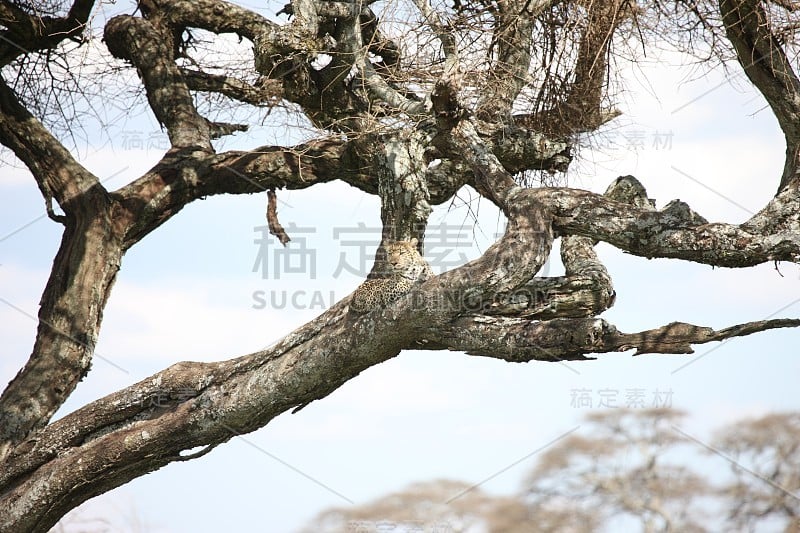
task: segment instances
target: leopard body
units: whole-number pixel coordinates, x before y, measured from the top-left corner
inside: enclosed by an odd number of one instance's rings
[[[364,281],[355,291],[350,306],[350,310],[359,314],[369,312],[376,308],[383,307],[395,301],[411,290],[414,286],[433,276],[428,264],[416,249],[417,239],[410,241],[396,241],[385,244],[386,260],[380,277]]]

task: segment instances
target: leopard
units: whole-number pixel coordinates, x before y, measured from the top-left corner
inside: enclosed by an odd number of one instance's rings
[[[384,245],[386,256],[385,266],[380,273],[380,277],[365,280],[354,292],[350,305],[350,311],[359,314],[367,313],[375,309],[389,305],[410,291],[414,286],[423,282],[433,276],[430,266],[417,250],[418,241],[415,237],[408,241],[395,241],[389,242]]]

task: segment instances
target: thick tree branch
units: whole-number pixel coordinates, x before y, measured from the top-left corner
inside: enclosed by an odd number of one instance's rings
[[[368,91],[372,98],[386,103],[393,109],[407,114],[418,119],[424,116],[426,111],[424,104],[414,100],[409,99],[394,88],[377,72],[370,62],[363,59],[359,62],[363,76],[359,80]]]
[[[381,198],[381,222],[383,229],[383,241],[410,240],[415,237],[422,246],[429,216],[432,210],[430,204],[430,196],[421,163],[426,139],[417,132],[389,137],[383,143],[384,148],[383,152],[376,154],[377,161],[375,166],[383,170],[378,176],[379,194]]]
[[[258,85],[253,85],[245,81],[229,76],[213,74],[181,67],[180,72],[190,90],[210,92],[215,92],[236,100],[256,106],[263,106],[278,103],[282,97],[283,90],[279,81],[266,79],[259,81]]]
[[[120,264],[122,253],[119,231],[125,216],[107,203],[94,206],[94,216],[84,212],[68,218],[60,247],[55,259],[49,280],[43,294],[38,315],[39,325],[31,357],[0,397],[0,461],[13,446],[47,423],[89,370],[104,308]]]
[[[650,353],[679,354],[695,353],[691,345],[723,340],[771,329],[800,327],[800,319],[780,319],[752,322],[716,331],[711,328],[676,322],[654,329],[631,334],[622,333],[606,321],[598,318],[562,318],[534,323],[525,319],[475,316],[458,319],[448,326],[431,329],[419,343],[406,348],[433,350],[447,349],[466,352],[470,354],[501,359],[512,362],[579,360],[587,359],[586,353],[605,353],[635,349],[635,355]]]
[[[113,196],[136,215],[125,239],[125,249],[129,248],[174,215],[190,202],[209,196],[223,194],[249,194],[265,192],[271,189],[303,189],[314,185],[339,179],[372,194],[378,193],[375,176],[364,174],[365,164],[358,152],[361,148],[359,143],[346,141],[339,138],[328,138],[313,141],[290,148],[267,146],[248,151],[231,151],[219,154],[189,153],[169,153],[150,171],[138,179],[114,192]]]
[[[170,26],[182,30],[186,28],[201,28],[217,34],[226,33],[234,33],[251,41],[255,41],[257,37],[277,31],[279,26],[255,12],[231,3],[220,0],[148,0],[139,2],[146,16],[157,16]]]
[[[586,191],[560,188],[541,188],[533,193],[539,200],[553,209],[556,215],[554,226],[560,233],[580,235],[609,243],[630,253],[644,257],[664,257],[677,258],[714,266],[745,267],[773,261],[800,262],[800,230],[795,222],[775,233],[762,234],[749,231],[746,225],[707,223],[679,204],[673,203],[659,211],[630,207]],[[780,214],[784,219],[795,220],[800,198],[794,198],[780,206]]]
[[[749,232],[767,235],[786,231],[787,232],[797,231],[800,226],[800,180],[791,180],[770,202],[749,220],[740,226]]]
[[[480,313],[492,316],[498,315],[541,320],[557,318],[583,318],[597,315],[612,306],[616,296],[610,275],[594,251],[595,241],[586,237],[568,235],[563,237],[561,245],[561,258],[566,270],[566,276],[551,278],[534,278],[520,289],[482,309]],[[605,197],[649,210],[654,209],[646,195],[646,191],[636,179],[626,175],[614,181],[605,192]]]
[[[31,357],[0,397],[0,458],[4,457],[11,447],[48,422],[89,369],[104,305],[118,268],[121,255],[118,232],[125,217],[116,218],[113,203],[98,179],[77,162],[54,136],[22,106],[4,81],[0,81],[0,142],[9,147],[28,166],[44,197],[48,213],[65,225],[65,231],[41,300],[38,330]],[[66,216],[54,215],[52,207],[53,197],[58,202]],[[73,10],[81,10],[84,3],[75,3]]]
[[[578,318],[594,316],[613,306],[616,296],[610,275],[594,251],[594,244],[590,238],[576,236],[565,236],[561,243],[561,257],[566,269],[566,276],[550,278],[534,278],[518,290],[485,308],[482,312],[490,316],[499,315],[542,320],[557,318]]]
[[[42,16],[31,14],[21,8],[14,2],[3,0],[0,4],[0,19],[6,29],[0,33],[0,66],[5,66],[20,56],[34,52],[55,48],[66,39],[78,39],[84,32],[88,18],[94,5],[94,0],[76,0],[65,17]]]
[[[196,397],[211,385],[230,378],[237,367],[237,359],[229,362],[213,363],[178,363],[145,380],[89,404],[43,428],[35,437],[21,444],[5,460],[0,477],[0,486],[6,486],[25,474],[31,472],[64,451],[121,428],[137,419],[149,419],[166,409],[172,409]],[[246,369],[239,366],[240,373]]]
[[[65,147],[26,109],[22,106],[13,92],[7,85],[4,80],[0,79],[0,143],[11,149],[14,153],[30,170],[47,204],[54,198],[68,215],[72,215],[75,207],[84,200],[93,201],[90,197],[105,194],[98,178],[91,173],[75,160]]]
[[[551,172],[566,171],[573,159],[570,143],[565,140],[552,138],[534,130],[507,125],[493,132],[489,129],[484,133],[485,127],[478,121],[478,129],[482,137],[490,141],[492,146],[492,151],[507,171],[511,174],[515,174],[530,170],[546,170]]]
[[[460,81],[456,62],[447,69],[436,83],[431,99],[440,135],[435,140],[437,146],[441,151],[463,159],[471,169],[474,177],[471,182],[482,196],[486,197],[508,214],[508,196],[517,189],[517,185],[509,173],[500,162],[489,146],[480,136],[476,127],[476,121],[470,118],[459,100]]]
[[[541,134],[525,129],[509,126],[495,129],[484,127],[485,123],[477,121],[479,134],[508,173],[516,174],[531,170],[566,171],[573,159],[569,143],[551,139]],[[426,169],[427,180],[432,203],[437,204],[447,201],[465,184],[472,182],[474,174],[461,153],[446,147],[427,151],[426,159],[440,159]]]
[[[293,18],[290,24],[280,27],[280,31],[264,32],[256,37],[254,50],[256,69],[262,76],[281,80],[285,98],[302,106],[305,113],[314,124],[320,128],[349,133],[365,131],[368,126],[374,127],[374,122],[371,118],[371,104],[362,88],[364,68],[359,68],[363,75],[350,80],[349,74],[356,61],[366,56],[359,19],[359,7],[353,4],[338,4],[330,9],[321,8],[316,1],[308,0],[297,0],[291,4]],[[330,63],[320,70],[312,69],[312,63],[321,53],[331,56]]]
[[[367,55],[363,40],[359,14],[361,8],[359,3],[337,3],[323,5],[311,4],[320,20],[336,21],[328,31],[335,42],[334,47],[330,54],[331,58],[329,63],[320,73],[320,83],[329,88],[335,88],[333,92],[342,87],[345,80],[349,75],[354,65],[361,69]],[[320,32],[328,25],[323,23]]]
[[[416,325],[419,331],[440,325],[445,326],[457,317],[484,309],[493,302],[503,300],[529,282],[547,261],[553,243],[552,216],[544,205],[529,196],[530,191],[518,188],[515,193],[507,195],[510,200],[508,206],[509,221],[505,234],[479,258],[458,268],[439,275],[428,281],[400,301],[409,305],[400,306],[401,312],[396,318]]]
[[[519,187],[491,150],[481,138],[470,120],[461,120],[451,132],[451,143],[456,149],[460,150],[473,172],[474,176],[473,182],[478,192],[492,201],[506,213],[508,208],[508,195]]]
[[[578,318],[594,316],[608,309],[615,302],[615,294],[610,278],[602,265],[598,262],[591,268],[592,263],[587,262],[584,269],[571,272],[567,276],[535,278],[513,293],[491,303],[480,312],[489,316],[505,316],[541,320],[547,320],[555,318]],[[586,239],[581,237],[567,237],[562,243],[562,257],[567,253],[572,253],[575,244],[586,245],[578,239]],[[587,254],[593,251],[589,245],[582,253]]]
[[[351,141],[331,137],[308,142],[291,148],[267,146],[248,151],[232,151],[214,155],[194,154],[169,154],[147,174],[115,192],[115,196],[133,212],[139,213],[126,241],[126,249],[168,219],[189,202],[208,196],[222,194],[252,194],[280,188],[299,189],[338,179],[371,194],[378,194],[378,181],[375,175],[365,172],[382,153],[378,148],[383,145],[378,139],[369,136]],[[465,182],[453,179],[450,173],[443,174],[442,180],[430,179],[436,168],[426,170],[426,180],[430,185],[431,202],[437,204],[447,201]]]
[[[364,169],[373,167],[375,158],[387,160],[380,148],[386,142],[370,137],[348,141],[332,137],[313,141],[290,148],[267,146],[249,151],[232,151],[214,155],[192,154],[169,154],[147,174],[115,192],[114,196],[133,212],[139,213],[126,241],[126,249],[168,219],[190,202],[207,196],[221,194],[251,194],[279,188],[300,189],[336,179],[341,180],[370,194],[378,194],[378,181],[375,175],[365,174]],[[432,203],[446,202],[464,182],[447,177],[444,181],[426,179],[432,186]],[[410,158],[400,155],[390,157],[395,164]]]
[[[279,96],[302,106],[310,119],[319,127],[346,131],[356,129],[353,125],[359,123],[350,116],[364,112],[367,108],[364,102],[346,89],[341,79],[334,80],[326,75],[335,65],[318,72],[311,67],[311,61],[320,53],[331,53],[341,60],[329,39],[323,38],[324,33],[319,32],[320,16],[315,2],[295,2],[292,11],[294,18],[289,25],[280,26],[254,12],[221,0],[204,0],[196,2],[185,0],[148,0],[145,12],[148,16],[166,25],[179,35],[186,28],[200,28],[216,33],[235,33],[254,42],[255,67],[262,77],[256,88],[237,80],[188,71],[187,85],[198,90],[216,90],[231,97],[254,104],[264,99]],[[343,79],[353,62],[340,69]]]
[[[166,127],[172,147],[176,149],[192,148],[207,152],[212,152],[208,122],[198,114],[187,86],[174,62],[173,51],[165,44],[171,37],[160,31],[145,19],[125,15],[115,17],[108,22],[105,28],[105,41],[110,51],[115,57],[131,61],[136,67],[146,89],[150,106],[159,122]]]
[[[496,50],[495,56],[487,77],[488,82],[476,107],[476,114],[479,118],[491,121],[506,119],[511,113],[513,104],[522,89],[528,82],[528,74],[530,66],[534,21],[538,15],[552,4],[552,0],[500,0],[493,30],[493,40]]]
[[[783,190],[791,181],[800,179],[797,175],[800,164],[800,82],[777,37],[772,33],[767,15],[760,0],[720,0],[719,4],[727,36],[734,48],[738,60],[749,79],[763,95],[774,113],[785,136],[787,145],[786,160],[778,191]]]
[[[369,320],[351,321],[345,300],[285,339],[272,349],[225,363],[211,364],[184,363],[63,418],[46,429],[49,438],[39,446],[34,440],[22,450],[29,452],[24,463],[12,463],[0,503],[5,511],[0,517],[0,530],[46,531],[66,510],[91,497],[181,458],[180,452],[191,447],[219,443],[262,426],[280,413],[326,395],[368,367],[395,356],[409,333],[409,326],[399,322],[371,334],[373,323]],[[168,399],[158,406],[143,401],[163,396]],[[75,479],[92,480],[89,489]],[[374,342],[363,342],[373,336]]]
[[[353,66],[357,67],[359,73],[350,86],[366,93],[364,103],[369,107],[380,109],[388,105],[392,112],[399,112],[414,116],[415,120],[422,120],[426,114],[425,106],[419,101],[409,98],[394,87],[390,83],[381,73],[388,74],[382,67],[379,72],[372,63],[367,52],[372,46],[370,39],[377,35],[375,29],[377,21],[371,21],[368,16],[366,23],[358,11],[361,7],[354,5],[346,18],[340,18],[335,35],[338,42],[337,51],[331,62],[323,71],[326,85],[335,84],[345,80]],[[369,10],[366,14],[374,16]]]

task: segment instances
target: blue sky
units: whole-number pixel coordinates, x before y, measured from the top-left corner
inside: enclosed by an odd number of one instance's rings
[[[800,367],[797,330],[782,330],[697,347],[695,356],[607,354],[593,362],[513,364],[455,353],[409,352],[363,373],[328,397],[293,415],[283,415],[261,430],[231,441],[199,460],[169,466],[89,502],[78,512],[83,518],[106,516],[118,531],[191,532],[230,530],[292,531],[325,507],[362,503],[415,481],[446,477],[477,483],[490,492],[513,493],[537,456],[508,467],[579,424],[584,415],[597,409],[603,391],[624,406],[627,392],[640,389],[648,402],[667,391],[672,405],[690,412],[685,431],[708,440],[712,429],[742,416],[800,408],[795,386]],[[106,311],[93,369],[58,416],[107,393],[137,381],[175,362],[222,360],[263,348],[321,312],[311,306],[314,296],[342,298],[363,279],[348,272],[333,277],[343,252],[349,264],[358,263],[352,248],[333,238],[334,230],[378,225],[379,201],[343,184],[334,183],[296,192],[279,192],[281,222],[306,230],[306,246],[316,254],[316,279],[303,274],[252,272],[259,251],[257,226],[264,226],[265,195],[212,198],[191,205],[127,253]],[[784,142],[773,117],[740,76],[735,88],[718,74],[684,83],[687,70],[667,66],[668,55],[641,68],[659,98],[634,80],[622,103],[623,116],[567,176],[571,185],[601,192],[619,175],[637,175],[660,207],[678,197],[711,221],[740,222],[764,205],[777,186],[783,162]],[[618,300],[604,316],[624,332],[650,328],[679,320],[718,328],[745,321],[800,316],[800,271],[796,265],[767,265],[745,270],[718,269],[671,260],[642,260],[602,244],[597,248],[613,276]],[[4,354],[0,362],[0,383],[10,380],[28,356],[34,339],[37,305],[60,237],[59,226],[44,217],[44,204],[33,181],[23,169],[4,167],[0,172],[0,329]],[[475,258],[502,229],[502,222],[488,201],[469,205],[463,200],[438,208],[430,222],[460,234],[455,251]],[[111,142],[83,151],[83,161],[113,189],[138,175],[162,155],[155,148],[133,149],[119,132]],[[302,308],[260,308],[258,294],[282,290]],[[279,135],[262,129],[227,143],[226,148],[251,148]],[[151,118],[133,120],[125,130],[158,135]],[[579,389],[592,399],[592,407],[574,407],[572,400]],[[377,245],[378,234],[365,235],[367,253]],[[560,266],[554,258],[548,273],[557,274]]]

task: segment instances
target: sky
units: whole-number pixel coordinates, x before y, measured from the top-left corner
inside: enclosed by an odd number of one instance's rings
[[[600,354],[595,362],[515,364],[453,352],[408,352],[366,371],[324,399],[293,415],[285,413],[257,432],[233,439],[199,460],[170,465],[88,502],[73,514],[64,529],[173,533],[227,530],[294,531],[327,507],[359,504],[418,481],[446,478],[468,481],[493,494],[514,494],[539,452],[582,424],[582,417],[597,410],[624,407],[634,395],[645,406],[673,407],[690,413],[680,429],[702,441],[710,441],[714,429],[742,417],[800,408],[797,392],[799,330],[779,330],[696,347],[695,355]],[[263,349],[312,318],[360,284],[378,242],[379,200],[338,182],[299,191],[278,191],[280,220],[294,240],[286,251],[264,237],[266,195],[209,198],[189,206],[127,253],[107,307],[92,369],[57,417],[177,362],[222,360]],[[667,52],[634,69],[624,69],[628,88],[619,105],[624,115],[588,146],[567,176],[570,186],[601,192],[619,175],[636,175],[660,208],[673,199],[681,199],[710,221],[741,223],[766,203],[777,188],[785,149],[776,121],[738,70],[699,77]],[[626,333],[652,328],[677,320],[718,328],[743,322],[800,315],[800,268],[787,264],[732,270],[670,260],[637,258],[601,243],[597,249],[613,277],[618,303],[602,316]],[[38,304],[60,237],[59,226],[45,217],[43,200],[31,177],[18,165],[0,167],[0,384],[8,383],[29,356],[35,333]],[[428,229],[428,257],[437,272],[478,256],[502,232],[503,222],[492,205],[466,189],[450,205],[437,206]],[[81,150],[80,159],[112,190],[137,176],[159,159],[165,137],[150,115],[119,125],[111,140]],[[221,149],[254,147],[287,136],[266,126],[226,142]],[[562,271],[556,250],[545,274],[557,275]]]

